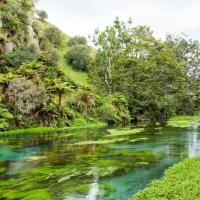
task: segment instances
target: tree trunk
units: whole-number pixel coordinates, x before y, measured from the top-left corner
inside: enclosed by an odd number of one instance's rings
[[[60,93],[59,96],[59,103],[58,108],[59,120],[60,118],[60,114],[62,106],[62,93]]]

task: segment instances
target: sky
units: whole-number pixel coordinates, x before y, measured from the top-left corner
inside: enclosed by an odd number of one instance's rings
[[[133,21],[133,26],[144,25],[149,26],[154,33],[154,37],[164,40],[166,33],[177,34],[185,33],[191,39],[200,41],[200,0],[56,0],[39,0],[36,5],[36,9],[46,11],[48,15],[47,21],[55,25],[65,33],[72,37],[75,36],[83,36],[87,37],[94,34],[94,30],[97,28],[101,31],[105,30],[106,26],[112,26],[115,19],[118,16],[121,21],[127,22],[130,17]]]

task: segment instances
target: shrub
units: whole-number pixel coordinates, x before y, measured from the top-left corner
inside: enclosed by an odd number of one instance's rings
[[[117,110],[114,106],[114,105],[106,103],[104,104],[98,108],[97,108],[95,112],[97,116],[98,119],[109,124],[110,123],[118,123],[120,119],[117,114]]]
[[[6,65],[12,68],[17,69],[24,63],[26,63],[32,61],[36,59],[38,55],[38,51],[36,47],[32,44],[23,49],[18,49],[12,53],[6,55],[5,57]]]
[[[49,27],[44,30],[44,35],[55,47],[59,47],[61,45],[62,39],[61,31],[57,28],[55,27]]]
[[[80,45],[87,45],[87,39],[85,37],[81,36],[74,36],[76,37],[71,37],[68,43],[68,44],[70,47]]]
[[[44,89],[40,87],[39,87],[31,81],[24,78],[16,78],[11,80],[7,89],[6,93],[10,102],[12,102],[14,106],[14,113],[15,115],[19,113],[22,114],[29,114],[35,109],[39,106],[46,102],[48,99],[47,94],[46,94]]]
[[[67,51],[66,56],[66,57],[68,64],[72,65],[73,68],[78,70],[81,71],[86,71],[87,69],[88,63],[89,65],[90,56],[88,50],[89,49],[85,46],[81,45],[72,47]]]
[[[200,199],[200,192],[199,194],[200,188],[200,175],[199,177],[200,169],[200,158],[199,156],[197,157],[185,159],[184,161],[174,165],[166,171],[165,172],[165,176],[160,180],[156,180],[150,183],[148,187],[145,189],[138,192],[132,199],[133,200],[149,200],[154,199],[158,200],[171,199],[183,199],[187,200],[192,199],[190,200],[195,199],[195,200]]]
[[[58,63],[60,59],[60,57],[58,53],[54,50],[48,50],[46,51],[41,51],[39,57],[39,61],[42,61],[45,65],[50,66],[56,66]]]

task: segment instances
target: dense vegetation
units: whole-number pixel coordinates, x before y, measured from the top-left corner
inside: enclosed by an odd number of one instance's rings
[[[120,123],[125,124],[133,120],[165,121],[169,117],[179,115],[196,115],[199,111],[199,60],[199,42],[189,39],[184,35],[167,35],[164,42],[153,37],[153,33],[148,26],[133,27],[131,19],[125,23],[116,18],[114,25],[101,32],[96,29],[92,39],[96,49],[87,46],[86,37],[78,36],[70,38],[56,27],[46,22],[48,15],[44,10],[35,10],[35,0],[22,1],[6,0],[0,4],[2,25],[0,29],[0,44],[1,48],[0,61],[0,92],[1,98],[0,107],[4,112],[3,117],[1,114],[0,129],[5,130],[43,126],[60,127],[86,124],[100,121],[108,123]],[[83,73],[88,73],[89,83],[79,84]],[[39,19],[33,16],[35,12]],[[79,75],[74,78],[75,73]]]
[[[0,131],[39,127],[50,127],[54,129],[58,127],[85,126],[92,123],[97,124],[101,122],[121,124],[126,124],[132,121],[142,120],[165,122],[167,118],[182,115],[194,115],[199,114],[200,92],[200,71],[199,67],[200,59],[200,47],[199,42],[188,38],[185,34],[175,35],[167,34],[164,41],[153,37],[153,33],[148,26],[133,26],[131,19],[125,23],[116,18],[113,25],[101,33],[97,28],[92,38],[95,48],[89,47],[86,38],[81,36],[69,37],[56,27],[46,22],[48,15],[44,10],[35,10],[35,0],[0,0],[0,46]],[[199,198],[198,193],[199,188],[191,182],[199,182],[196,169],[199,165],[199,157],[192,160],[187,160],[166,172],[166,176],[160,181],[153,182],[147,190],[139,192],[133,199],[178,199],[182,198],[192,199]],[[94,143],[109,142],[105,140]],[[172,187],[178,183],[179,187]],[[35,12],[39,19],[34,16]],[[193,172],[188,174],[189,169]],[[172,181],[176,179],[176,184]]]
[[[163,200],[172,199],[176,200],[181,199],[186,199],[190,200],[195,199],[199,199],[200,197],[199,191],[200,189],[199,183],[200,179],[199,177],[200,161],[200,157],[197,157],[193,158],[189,158],[177,164],[170,168],[165,172],[165,176],[160,180],[152,181],[154,182],[150,183],[149,187],[144,190],[138,192],[132,199],[133,200],[155,200],[153,199],[159,200]]]

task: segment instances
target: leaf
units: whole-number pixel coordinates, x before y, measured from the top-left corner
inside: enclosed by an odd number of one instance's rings
[[[13,117],[14,116],[10,113],[9,113],[7,109],[1,109],[0,112],[0,116],[7,119],[12,119]]]

